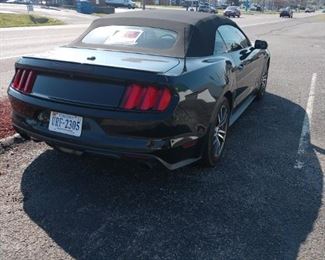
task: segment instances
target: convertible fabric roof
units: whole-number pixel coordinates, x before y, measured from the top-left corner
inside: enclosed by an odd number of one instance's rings
[[[177,57],[181,58],[185,56],[192,57],[200,57],[212,55],[214,50],[215,34],[218,27],[226,24],[238,27],[232,20],[213,14],[209,14],[197,12],[169,10],[146,10],[144,11],[139,11],[127,12],[109,15],[106,17],[95,20],[82,35],[68,46],[78,47],[93,47],[111,50],[126,51],[134,52],[134,48],[128,48],[128,46],[97,45],[83,43],[82,40],[89,32],[98,27],[113,25],[123,25],[151,27],[175,31],[178,35],[176,43],[172,48],[162,51],[158,49],[140,49],[136,51],[141,53]]]

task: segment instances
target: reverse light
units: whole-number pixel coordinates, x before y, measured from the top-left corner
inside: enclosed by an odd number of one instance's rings
[[[138,84],[131,84],[126,90],[124,96],[122,100],[121,107],[128,110],[137,110],[146,111],[150,110],[157,111],[161,112],[167,109],[171,101],[172,96],[170,90],[167,88],[158,88],[151,85],[147,86],[143,86]]]
[[[37,75],[35,71],[31,70],[23,69],[17,69],[14,77],[12,82],[12,86],[14,89],[27,94],[31,93],[35,80]]]

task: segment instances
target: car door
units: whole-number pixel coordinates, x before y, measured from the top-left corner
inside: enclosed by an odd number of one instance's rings
[[[251,93],[256,87],[256,83],[258,59],[257,52],[255,52],[250,42],[244,34],[237,28],[233,26],[229,25],[223,25],[218,28],[218,31],[223,39],[227,47],[228,53],[230,53],[232,58],[236,80],[234,103],[234,107],[240,105]]]

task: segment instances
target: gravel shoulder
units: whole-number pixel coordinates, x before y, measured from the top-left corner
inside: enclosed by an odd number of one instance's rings
[[[13,135],[15,132],[11,124],[11,107],[8,99],[0,99],[0,140],[6,137]]]

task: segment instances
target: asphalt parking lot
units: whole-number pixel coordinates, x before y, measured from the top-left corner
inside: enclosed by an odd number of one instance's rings
[[[29,141],[16,145],[0,155],[0,258],[9,259],[238,259],[325,259],[325,217],[324,194],[325,144],[325,87],[325,15],[292,19],[271,20],[267,23],[265,19],[250,21],[243,25],[245,31],[251,39],[263,39],[268,41],[272,57],[267,94],[262,102],[254,102],[231,129],[224,157],[216,169],[203,169],[198,166],[188,167],[171,172],[158,168],[147,170],[137,163],[90,157],[76,157],[59,153],[43,144]],[[8,59],[2,59],[1,74],[10,73],[9,65],[14,58],[7,54]]]

